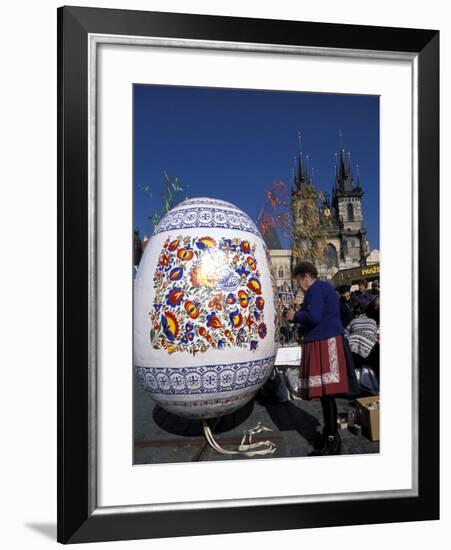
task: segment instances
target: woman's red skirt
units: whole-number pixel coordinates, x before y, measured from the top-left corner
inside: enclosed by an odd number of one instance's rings
[[[300,366],[300,382],[298,390],[299,397],[306,399],[316,398],[325,395],[332,395],[346,393],[348,392],[348,381],[346,359],[342,335],[327,339],[308,342],[302,344],[302,352]]]

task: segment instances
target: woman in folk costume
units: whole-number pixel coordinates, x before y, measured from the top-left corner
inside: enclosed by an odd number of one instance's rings
[[[287,318],[300,324],[303,334],[302,353],[300,367],[300,385],[299,396],[305,399],[319,398],[321,402],[324,420],[323,443],[322,448],[310,455],[324,455],[341,454],[341,441],[338,431],[335,395],[348,393],[350,384],[348,380],[348,373],[343,336],[344,330],[341,322],[339,300],[335,290],[329,283],[319,280],[316,267],[310,262],[300,262],[293,272],[293,277],[304,294],[304,300],[300,311],[290,310],[287,314]]]

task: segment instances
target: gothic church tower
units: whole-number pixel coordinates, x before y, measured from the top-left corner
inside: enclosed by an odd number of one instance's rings
[[[325,199],[323,203],[319,208],[319,217],[323,224],[322,239],[325,231],[327,243],[323,265],[317,265],[321,277],[330,278],[337,270],[366,265],[366,259],[369,253],[369,247],[366,239],[367,231],[364,225],[362,206],[363,191],[358,172],[356,183],[351,168],[350,153],[346,153],[342,143],[341,131],[339,151],[336,155],[335,178],[332,190],[332,200]],[[292,197],[294,228],[303,224],[302,210],[295,207],[298,197],[299,191],[310,188],[316,190],[308,160],[308,156],[304,156],[299,138],[299,151],[295,161],[295,167],[293,172]],[[293,246],[308,249],[315,245],[315,237],[308,242],[304,239],[294,239]],[[292,261],[292,268],[299,262],[293,256]]]
[[[341,257],[342,262],[360,265],[365,265],[366,259],[368,254],[366,237],[367,231],[363,223],[362,201],[363,193],[360,180],[360,174],[357,175],[357,181],[355,186],[350,163],[350,153],[346,154],[345,150],[341,142],[341,134],[340,136],[340,149],[337,158],[336,166],[335,185],[333,191],[332,205],[336,214],[336,219],[340,231]]]

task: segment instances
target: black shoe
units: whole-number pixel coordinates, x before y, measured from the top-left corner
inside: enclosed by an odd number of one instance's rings
[[[341,454],[341,439],[338,433],[334,435],[327,435],[324,439],[324,443],[322,447],[318,450],[313,451],[307,456],[320,456],[337,455]]]
[[[326,444],[326,442],[328,435],[327,431],[324,429],[321,433],[317,433],[317,437],[315,437],[315,439],[310,441],[311,444],[316,451],[318,451],[324,448]]]

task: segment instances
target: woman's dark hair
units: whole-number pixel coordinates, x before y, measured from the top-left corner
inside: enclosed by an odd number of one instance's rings
[[[354,313],[357,315],[360,315],[366,313],[366,309],[367,309],[366,305],[361,304],[357,304],[354,309]]]
[[[293,278],[299,277],[303,277],[307,274],[313,278],[317,278],[318,274],[318,270],[312,262],[306,261],[301,261],[295,268],[293,272]]]
[[[376,296],[370,303],[367,307],[366,309],[366,313],[368,317],[374,320],[379,324],[380,310],[380,301],[379,296]]]
[[[337,287],[336,290],[340,295],[344,295],[345,293],[350,292],[351,287],[350,286],[345,284]]]

